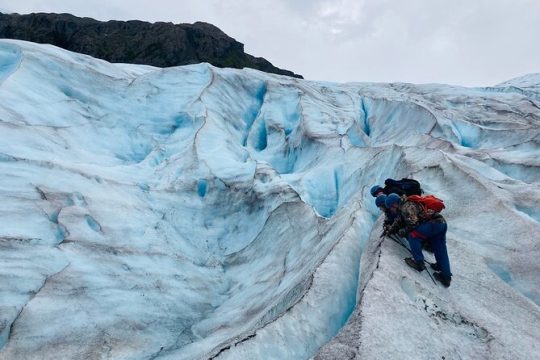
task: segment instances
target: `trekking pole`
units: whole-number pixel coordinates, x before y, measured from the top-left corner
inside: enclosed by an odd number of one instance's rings
[[[391,235],[387,236],[392,240],[400,245],[406,249],[412,255],[413,255],[411,250],[401,242],[400,238],[397,238],[393,236],[395,235],[389,236]],[[426,271],[431,279],[436,286],[437,284],[433,277],[426,266]],[[427,265],[431,265],[432,264],[424,259],[424,263]]]
[[[426,271],[431,279],[436,286],[437,284],[432,275],[427,268],[427,265],[426,267]],[[430,263],[425,260],[424,261],[425,263],[430,264]]]
[[[398,243],[398,244],[402,246],[406,249],[412,254],[411,250],[407,247],[403,243],[400,239],[401,238],[392,238],[391,236],[391,239]],[[432,265],[432,263],[424,259],[424,263],[429,264],[427,265]]]
[[[389,235],[388,237],[392,240],[398,244],[403,247],[412,255],[412,253],[410,249],[404,244],[401,241],[401,240],[393,235]]]

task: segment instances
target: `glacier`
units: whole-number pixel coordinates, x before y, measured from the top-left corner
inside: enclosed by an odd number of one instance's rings
[[[436,84],[331,83],[307,81],[250,70],[220,69],[204,64],[168,68],[110,63],[50,46],[12,40],[0,41],[0,359],[110,358],[115,359],[369,359],[426,358],[530,359],[540,354],[540,151],[540,75],[532,74],[490,87],[468,88]],[[401,259],[409,254],[395,243],[379,237],[382,221],[368,189],[374,184],[404,176],[418,178],[425,191],[445,199],[450,259],[455,277],[449,290],[433,284],[427,275],[407,268]]]

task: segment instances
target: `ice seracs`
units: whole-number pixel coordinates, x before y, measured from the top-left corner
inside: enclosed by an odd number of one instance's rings
[[[511,85],[525,91],[509,91],[507,85],[485,88],[400,84],[335,84],[311,82],[249,70],[219,69],[203,64],[168,69],[109,63],[44,45],[2,39],[0,51],[0,359],[15,358],[236,358],[299,359],[334,354],[372,358],[414,355],[406,348],[412,343],[428,357],[526,358],[537,352],[540,296],[539,234],[540,175],[539,162],[540,110],[534,76]],[[378,238],[377,212],[368,187],[390,177],[411,176],[420,180],[426,191],[445,199],[449,249],[455,275],[450,289],[440,289],[403,266],[401,250]]]

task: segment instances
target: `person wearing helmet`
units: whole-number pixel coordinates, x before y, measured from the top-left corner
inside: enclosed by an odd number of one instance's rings
[[[387,197],[385,194],[381,194],[377,196],[375,202],[376,205],[381,211],[386,212],[385,202]]]
[[[379,195],[384,194],[384,189],[378,185],[375,185],[371,187],[370,192],[373,197],[377,198]]]
[[[407,265],[419,271],[425,270],[424,259],[422,251],[422,242],[431,242],[436,260],[436,264],[431,267],[435,270],[434,277],[446,287],[450,286],[452,276],[446,244],[446,239],[447,225],[445,219],[440,213],[426,212],[420,203],[400,198],[397,194],[391,194],[386,197],[385,205],[388,210],[396,215],[396,219],[385,234],[391,234],[398,233],[407,238],[413,257],[404,259]]]
[[[375,203],[378,208],[385,214],[385,218],[383,224],[383,234],[391,226],[394,221],[396,217],[396,214],[389,211],[388,210],[385,205],[385,201],[387,197],[386,195],[382,194],[381,194],[376,197]]]

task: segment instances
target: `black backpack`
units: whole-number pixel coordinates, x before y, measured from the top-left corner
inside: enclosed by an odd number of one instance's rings
[[[423,191],[421,187],[419,182],[413,179],[402,178],[401,180],[395,180],[389,178],[385,180],[385,186],[384,190],[385,194],[387,191],[392,192],[397,192],[394,190],[399,189],[408,196],[413,195],[422,195]]]

